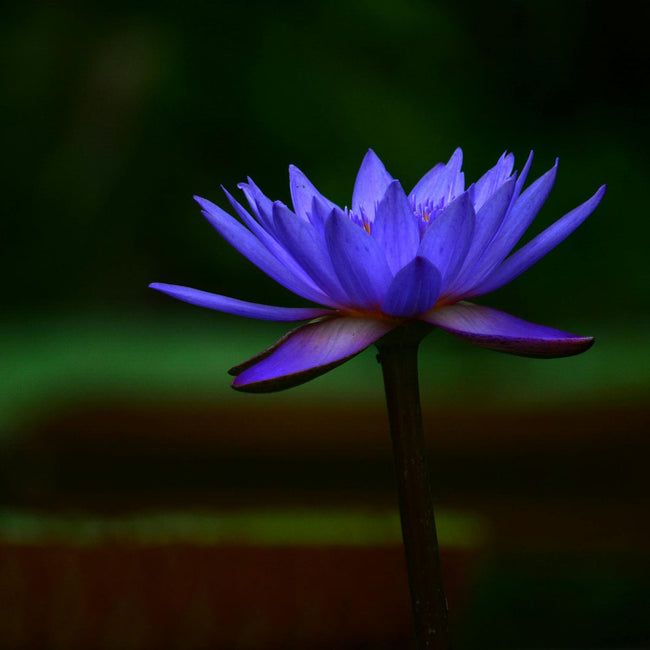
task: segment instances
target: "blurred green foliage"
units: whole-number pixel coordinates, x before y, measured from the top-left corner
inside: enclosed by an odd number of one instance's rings
[[[51,412],[83,403],[114,402],[155,405],[194,402],[245,407],[251,401],[278,405],[335,403],[339,406],[384,407],[381,374],[372,349],[315,381],[287,391],[254,397],[233,391],[226,370],[270,345],[286,331],[286,324],[257,322],[188,307],[189,313],[167,315],[163,320],[139,315],[121,319],[107,316],[44,315],[30,323],[18,318],[0,326],[0,339],[5,345],[4,370],[0,377],[0,441]],[[430,409],[452,405],[467,412],[476,409],[560,408],[569,405],[587,408],[590,403],[643,403],[650,383],[649,346],[644,330],[593,326],[589,330],[599,342],[589,353],[568,359],[542,361],[494,353],[465,344],[442,332],[433,332],[421,346],[419,363],[422,402]]]
[[[110,542],[119,539],[122,543],[141,544],[176,544],[209,545],[234,543],[279,546],[362,546],[401,545],[401,532],[398,513],[393,509],[380,511],[353,509],[294,508],[290,509],[267,508],[263,510],[151,512],[119,517],[95,517],[67,515],[38,515],[10,511],[0,512],[0,543],[23,545],[68,544],[85,546]],[[475,548],[483,542],[486,534],[484,523],[477,515],[444,510],[437,514],[437,526],[441,544],[446,547],[461,548]]]

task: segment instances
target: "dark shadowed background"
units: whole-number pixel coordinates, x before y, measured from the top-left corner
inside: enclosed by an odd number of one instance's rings
[[[479,350],[434,332],[421,348],[422,394],[456,638],[465,648],[650,648],[650,486],[648,480],[649,301],[647,260],[650,225],[644,193],[649,172],[647,9],[643,4],[598,2],[247,2],[140,2],[12,3],[0,22],[0,107],[3,201],[0,420],[0,647],[213,648],[408,648],[410,625],[379,368],[371,351],[304,387],[271,396],[238,395],[230,389],[226,369],[266,347],[287,329],[186,306],[146,289],[151,281],[180,284],[268,304],[303,305],[231,249],[203,219],[191,195],[198,194],[227,207],[219,185],[232,189],[249,174],[271,198],[289,202],[287,165],[294,162],[330,199],[349,205],[358,165],[370,146],[407,189],[461,145],[467,181],[476,180],[506,150],[514,152],[519,170],[532,148],[535,152],[531,181],[560,160],[558,180],[530,233],[538,232],[607,183],[605,201],[577,232],[520,279],[479,301],[542,324],[598,338],[594,348],[581,357],[549,361],[522,359]]]

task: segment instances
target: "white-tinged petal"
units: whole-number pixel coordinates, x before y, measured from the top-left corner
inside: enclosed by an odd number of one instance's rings
[[[237,390],[249,392],[271,392],[285,389],[301,384],[327,372],[348,360],[376,341],[396,326],[393,322],[364,318],[341,317],[334,317],[304,325],[287,334],[269,349],[229,371],[237,376],[232,385]]]

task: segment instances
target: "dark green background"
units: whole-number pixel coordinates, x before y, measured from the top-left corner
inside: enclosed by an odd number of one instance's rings
[[[196,193],[223,204],[220,183],[233,190],[248,174],[273,198],[288,200],[287,164],[296,163],[326,194],[342,204],[349,204],[355,173],[368,146],[374,148],[393,175],[410,187],[434,164],[463,146],[467,182],[474,180],[505,150],[514,151],[520,169],[530,148],[537,152],[531,178],[536,178],[560,158],[558,184],[538,220],[541,228],[587,198],[603,182],[610,186],[605,201],[587,225],[533,271],[493,299],[541,319],[579,313],[587,319],[637,319],[648,311],[646,257],[649,228],[643,197],[648,171],[648,77],[643,17],[605,2],[409,2],[191,3],[182,9],[177,3],[19,3],[1,23],[3,102],[1,106],[5,226],[2,261],[6,283],[3,302],[13,310],[85,307],[163,309],[160,297],[143,291],[151,280],[186,284],[248,298],[291,304],[293,299],[232,252],[204,222],[190,196]]]

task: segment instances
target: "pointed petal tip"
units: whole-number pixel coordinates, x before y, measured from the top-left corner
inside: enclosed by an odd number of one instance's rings
[[[230,215],[217,205],[210,200],[197,196],[193,196],[194,199],[201,208],[201,214],[205,217],[214,225],[216,219],[221,219],[225,216],[230,218]]]
[[[463,151],[461,147],[457,147],[453,152],[447,163],[448,166],[454,162],[458,161],[459,169],[462,165],[463,157]]]
[[[378,163],[381,169],[385,171],[385,166],[380,158],[373,148],[368,148],[366,152],[362,161],[361,167],[370,163]]]
[[[372,148],[368,148],[363,158],[361,167],[363,167],[364,163],[368,164],[367,163],[372,160],[378,162],[383,166],[383,164],[380,158]]]
[[[307,371],[298,372],[262,380],[249,382],[241,378],[241,373],[237,374],[231,384],[232,388],[237,391],[247,393],[266,393],[277,392],[299,386],[326,373],[344,363],[349,359],[344,359],[329,364],[313,368]]]
[[[221,184],[220,187],[220,188],[224,193],[229,200],[234,200],[234,198],[232,194],[225,186],[226,185]],[[196,201],[196,196],[195,199]]]
[[[193,197],[194,201],[198,203],[202,208],[207,210],[208,209],[214,205],[212,202],[207,199],[204,198],[197,195],[193,195]]]
[[[596,191],[585,203],[591,204],[589,214],[595,210],[598,206],[602,200],[607,190],[607,185],[603,184]]]
[[[396,192],[406,195],[403,189],[401,182],[397,179],[393,179],[388,185],[383,198],[390,192]]]

